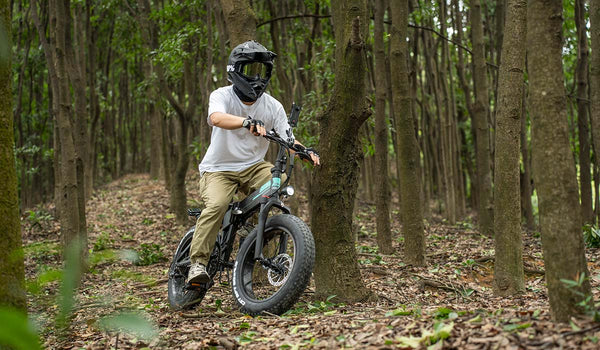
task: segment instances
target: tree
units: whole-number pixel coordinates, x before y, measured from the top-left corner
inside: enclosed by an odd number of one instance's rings
[[[579,139],[579,156],[581,201],[582,215],[584,223],[593,223],[594,217],[592,198],[591,172],[590,165],[589,119],[588,80],[588,65],[589,57],[588,40],[585,16],[585,5],[583,0],[575,0],[575,22],[577,30],[577,63],[576,72],[577,94],[577,119]]]
[[[496,294],[504,296],[524,292],[525,288],[524,279],[522,253],[520,193],[520,151],[522,100],[522,96],[524,88],[525,46],[521,44],[526,37],[527,0],[507,0],[507,23],[502,50],[499,78],[497,115],[496,120],[497,124],[495,136],[495,175],[494,204],[496,216],[494,220],[495,244],[494,289]]]
[[[79,139],[82,135],[75,132],[77,126],[81,121],[73,123],[74,118],[71,97],[71,84],[68,73],[69,62],[74,62],[74,52],[71,43],[71,15],[70,0],[54,0],[47,3],[50,13],[50,28],[51,44],[46,40],[45,31],[41,24],[37,14],[37,6],[33,7],[32,15],[37,27],[40,41],[43,47],[50,73],[51,86],[53,97],[52,109],[55,119],[55,131],[58,135],[55,139],[55,147],[60,149],[54,155],[59,158],[60,173],[56,181],[58,198],[57,205],[59,213],[64,252],[74,241],[79,245],[82,260],[87,252],[87,231],[85,213],[84,164],[82,150],[77,148],[82,145]]]
[[[17,187],[17,177],[15,167],[12,99],[12,83],[11,54],[12,45],[11,34],[11,21],[10,0],[1,0],[0,5],[0,177],[3,181],[0,181],[0,248],[3,253],[0,256],[0,306],[10,306],[26,311],[26,296],[24,286],[24,275],[23,252],[21,246],[21,236]]]
[[[492,174],[490,164],[489,135],[489,125],[488,121],[489,107],[489,97],[487,80],[483,26],[481,16],[481,5],[479,0],[473,0],[470,5],[471,21],[472,21],[471,28],[473,47],[473,71],[475,102],[472,109],[473,115],[473,122],[475,127],[477,168],[478,213],[479,227],[481,233],[490,236],[493,234],[493,207]]]
[[[374,42],[376,92],[375,133],[376,181],[377,186],[376,195],[376,213],[377,239],[379,251],[384,254],[391,254],[393,250],[391,235],[389,206],[388,204],[390,200],[388,174],[388,129],[385,109],[386,105],[386,72],[383,23],[385,11],[384,0],[375,0],[375,8],[374,15],[375,19]]]
[[[314,276],[317,293],[321,296],[335,295],[342,301],[357,301],[365,299],[371,294],[364,286],[358,265],[352,226],[353,211],[358,183],[358,166],[362,153],[357,131],[367,119],[370,113],[365,102],[365,39],[368,17],[365,0],[353,0],[332,2],[332,11],[336,42],[335,61],[335,77],[334,90],[326,110],[319,118],[319,150],[322,157],[322,165],[314,170],[312,191],[311,224],[317,246]]]
[[[578,305],[583,298],[574,291],[586,295],[590,295],[589,273],[587,268],[582,231],[581,209],[579,203],[577,179],[573,156],[570,149],[567,119],[567,110],[562,61],[562,2],[546,0],[530,0],[527,17],[528,27],[527,40],[532,126],[532,149],[533,175],[538,194],[542,245],[545,265],[545,272],[552,315],[555,320],[565,322],[572,316],[582,312],[582,306]],[[571,290],[560,279],[577,280],[586,277],[581,285]]]
[[[249,40],[256,39],[256,16],[248,0],[220,0],[224,15],[230,40],[230,44],[232,49],[239,44]]]
[[[411,97],[409,91],[408,68],[408,46],[406,41],[408,24],[408,4],[406,0],[392,2],[391,6],[392,18],[391,44],[391,64],[392,90],[394,109],[397,114],[397,141],[400,154],[400,177],[401,209],[402,228],[405,240],[404,254],[407,264],[421,266],[425,264],[425,245],[423,219],[418,176],[421,172],[420,165],[420,157],[415,135],[414,126],[411,110]]]
[[[594,161],[597,174],[600,170],[600,0],[590,0],[591,45],[592,50],[591,57],[590,84],[590,90],[591,112],[590,116],[592,128],[591,127],[594,149]],[[600,194],[596,191],[596,222],[600,225]]]

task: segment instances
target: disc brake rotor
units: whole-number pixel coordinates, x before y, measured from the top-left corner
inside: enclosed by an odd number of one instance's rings
[[[278,287],[284,284],[287,280],[289,275],[289,271],[291,270],[293,263],[292,258],[287,254],[279,254],[273,259],[273,263],[279,266],[283,269],[283,273],[280,273],[273,269],[269,268],[267,274],[269,282],[272,285]]]

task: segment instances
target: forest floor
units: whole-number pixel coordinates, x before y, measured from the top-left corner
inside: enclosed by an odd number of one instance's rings
[[[517,297],[497,298],[492,293],[494,241],[479,234],[469,221],[450,226],[434,219],[426,225],[427,266],[423,268],[408,267],[403,261],[399,222],[393,222],[395,255],[378,255],[375,239],[374,205],[361,204],[357,216],[359,262],[365,286],[378,296],[378,300],[350,305],[339,304],[334,298],[317,301],[312,283],[294,308],[282,316],[269,315],[252,318],[237,311],[225,276],[209,292],[201,304],[193,310],[182,312],[172,311],[168,305],[166,280],[170,257],[187,227],[178,226],[168,210],[168,196],[161,182],[149,180],[148,175],[129,175],[98,189],[88,204],[88,226],[90,257],[90,268],[75,296],[71,325],[66,335],[59,335],[55,321],[59,306],[61,271],[59,225],[50,215],[52,207],[40,207],[26,213],[22,220],[29,296],[29,311],[37,325],[45,348],[79,349],[142,348],[160,349],[237,348],[352,348],[507,349],[545,349],[550,348],[599,349],[600,325],[588,319],[574,319],[568,324],[558,324],[551,321],[543,273],[543,264],[539,234],[524,234],[524,258],[526,270],[526,294]],[[122,333],[110,327],[109,317],[131,311],[139,313],[152,324],[155,333],[151,340],[140,335],[148,326],[125,324]],[[126,251],[136,251],[149,262],[159,261],[148,266],[139,266],[124,258]],[[600,262],[598,249],[588,249],[588,261],[592,276],[596,276]],[[197,177],[188,181],[188,199],[197,198]],[[600,276],[591,279],[596,301],[600,296]],[[306,202],[300,204],[300,216],[306,221]]]

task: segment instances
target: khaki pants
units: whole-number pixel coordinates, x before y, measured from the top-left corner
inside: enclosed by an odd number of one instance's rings
[[[224,215],[237,189],[247,194],[250,194],[271,179],[271,172],[272,164],[264,161],[262,161],[240,172],[229,171],[209,173],[209,172],[204,173],[200,180],[200,191],[201,201],[206,205],[196,223],[194,236],[191,243],[190,254],[191,262],[207,265],[211,253],[223,220]]]

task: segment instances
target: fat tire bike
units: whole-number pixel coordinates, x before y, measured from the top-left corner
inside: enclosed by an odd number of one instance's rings
[[[278,155],[273,168],[271,180],[239,202],[230,203],[226,212],[206,269],[210,277],[209,282],[191,285],[185,282],[190,266],[190,249],[195,227],[187,231],[181,240],[174,254],[168,273],[168,299],[171,307],[177,310],[189,309],[200,303],[210,288],[214,285],[216,274],[232,270],[231,279],[232,294],[237,305],[243,313],[254,315],[269,313],[280,315],[290,309],[297,301],[308,285],[313,270],[315,257],[315,246],[312,234],[308,226],[299,218],[291,214],[290,210],[280,199],[294,195],[294,189],[288,185],[293,171],[295,155],[312,163],[309,150],[295,143],[290,132],[285,139],[276,134],[274,130],[267,133],[264,137],[279,145]],[[240,244],[235,259],[231,257],[238,231],[251,230],[246,238],[240,238]],[[288,121],[291,127],[296,127],[300,108],[294,104]],[[199,209],[188,209],[188,214],[198,219],[201,213]],[[255,226],[250,223],[257,212],[259,220]],[[281,184],[282,173],[288,174],[286,180]]]

